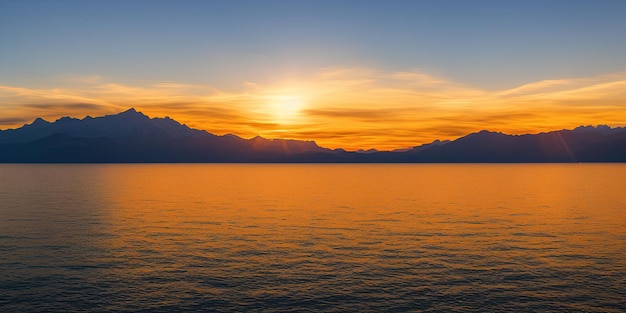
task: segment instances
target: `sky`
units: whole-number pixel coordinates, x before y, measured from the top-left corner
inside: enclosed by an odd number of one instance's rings
[[[328,148],[364,149],[375,148],[383,150],[410,147],[440,139],[453,139],[484,129],[512,134],[535,133],[587,125],[626,126],[626,1],[558,1],[446,0],[340,1],[328,0],[306,1],[175,0],[68,1],[0,0],[0,129],[17,128],[40,117],[53,121],[63,116],[84,117],[118,113],[132,107],[152,117],[168,116],[182,123],[220,135],[230,133],[246,138],[257,136],[310,140]]]

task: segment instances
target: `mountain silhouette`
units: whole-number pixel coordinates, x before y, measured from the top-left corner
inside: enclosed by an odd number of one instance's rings
[[[388,163],[417,163],[492,162],[496,163],[517,162],[626,162],[626,128],[613,128],[606,126],[582,126],[575,129],[523,135],[509,135],[485,130],[462,137],[453,141],[437,141],[411,148],[391,151],[363,150],[348,152],[342,149],[332,150],[318,146],[314,141],[257,138],[245,139],[231,134],[218,136],[203,130],[193,129],[170,118],[151,118],[132,108],[119,114],[79,119],[65,116],[51,123],[40,118],[19,128],[0,131],[0,163],[83,163],[222,162],[253,162]]]
[[[419,160],[426,162],[436,160],[440,162],[614,162],[626,161],[626,130],[622,128],[613,129],[604,126],[596,127],[587,126],[569,130],[556,131],[531,135],[508,135],[487,131],[483,131],[460,138],[448,144],[439,146],[426,150],[419,154]]]
[[[122,113],[93,118],[88,116],[82,120],[69,117],[63,117],[52,123],[39,118],[32,123],[17,129],[0,131],[0,162],[145,162],[265,162],[288,161],[296,154],[332,151],[320,147],[312,141],[304,141],[256,138],[247,140],[231,134],[222,136],[218,136],[202,130],[193,129],[170,118],[151,118],[132,108]]]

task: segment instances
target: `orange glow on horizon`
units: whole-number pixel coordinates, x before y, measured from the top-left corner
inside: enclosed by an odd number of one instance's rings
[[[325,68],[306,81],[293,82],[290,86],[262,86],[247,82],[241,91],[221,91],[213,87],[169,82],[135,86],[106,82],[99,78],[60,88],[42,89],[8,86],[0,86],[0,100],[4,103],[3,116],[0,120],[0,129],[17,128],[39,117],[52,121],[64,116],[78,117],[114,114],[133,107],[151,117],[168,116],[193,128],[203,129],[219,135],[230,133],[246,138],[258,135],[268,138],[314,140],[321,146],[331,148],[344,148],[349,150],[374,148],[384,150],[409,147],[440,140],[453,139],[484,129],[512,134],[532,133],[601,124],[616,126],[626,126],[626,73],[618,73],[586,78],[541,81],[506,90],[488,91],[448,81],[416,71],[388,73],[366,68]]]

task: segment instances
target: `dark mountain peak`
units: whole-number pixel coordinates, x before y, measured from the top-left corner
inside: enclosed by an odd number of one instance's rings
[[[595,126],[591,125],[586,125],[588,126],[579,126],[572,130],[572,132],[581,133],[595,132],[599,132],[605,134],[613,133],[614,132],[622,130],[619,128],[611,128],[610,126],[604,125],[599,125]]]
[[[583,131],[587,131],[596,130],[596,127],[592,125],[585,125],[583,126],[579,126],[573,129],[573,131],[579,132]]]
[[[50,124],[52,124],[51,123],[47,121],[40,117],[38,117],[30,124],[28,126],[46,126]],[[24,125],[26,126],[28,125]]]
[[[599,124],[595,126],[593,125],[582,125],[575,128],[576,129],[611,129],[611,127],[607,125],[603,124]],[[616,128],[618,128],[617,126]]]
[[[242,138],[236,135],[229,133],[222,135],[222,137],[226,138],[241,139],[242,139]]]
[[[469,135],[462,137],[456,140],[467,138],[472,138],[476,137],[481,138],[491,138],[506,137],[510,137],[514,135],[508,135],[501,132],[497,132],[485,130],[481,130],[481,131],[469,134]]]
[[[130,108],[130,109],[112,116],[121,117],[119,118],[136,119],[150,119],[150,118],[141,112],[138,111],[134,108]]]
[[[436,140],[430,143],[425,144],[427,145],[432,146],[439,146],[444,145],[450,142],[450,140],[444,140],[434,139]]]
[[[456,139],[453,141],[461,141],[469,139],[482,138],[492,138],[497,137],[501,135],[505,135],[502,133],[485,130],[479,130],[481,131],[471,133],[462,137]]]
[[[482,130],[473,134],[490,135],[499,135],[510,136],[500,132],[498,132],[486,130]]]
[[[80,121],[79,119],[70,117],[69,116],[65,116],[65,117],[60,118],[55,121],[54,123],[57,124],[67,124]]]

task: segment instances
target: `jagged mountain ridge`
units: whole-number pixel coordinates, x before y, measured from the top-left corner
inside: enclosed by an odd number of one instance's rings
[[[288,162],[387,163],[466,162],[626,162],[626,129],[603,126],[582,126],[572,130],[562,130],[536,134],[514,135],[485,131],[470,134],[452,141],[437,141],[411,148],[391,151],[364,150],[349,152],[342,149],[333,150],[320,147],[313,141],[255,138],[244,139],[234,135],[217,136],[206,131],[193,129],[170,118],[151,118],[132,108],[122,113],[100,117],[79,119],[68,117],[61,118],[54,122],[48,122],[40,118],[20,128],[0,131],[0,162],[101,162],[105,163],[126,162]]]
[[[71,137],[95,137],[118,138],[156,137],[167,138],[215,136],[205,131],[192,129],[169,118],[151,118],[133,108],[118,114],[94,118],[89,116],[82,119],[63,117],[54,122],[49,122],[38,118],[32,123],[17,129],[4,131],[0,135],[0,143],[24,143],[57,134],[62,134]]]
[[[496,163],[527,162],[622,162],[626,161],[626,128],[611,128],[607,126],[601,125],[597,127],[591,126],[581,126],[571,130],[561,130],[535,134],[511,135],[483,130],[448,142],[435,142],[431,144],[419,146],[405,152],[410,158],[402,158],[402,161],[419,162],[477,162],[481,163],[492,162]]]
[[[0,161],[7,162],[168,162],[225,162],[270,161],[276,158],[282,158],[297,154],[331,151],[320,147],[314,141],[305,141],[274,139],[268,139],[257,137],[247,140],[232,134],[218,136],[203,130],[193,129],[170,118],[151,118],[133,108],[118,114],[94,118],[89,116],[83,119],[64,117],[52,122],[37,118],[32,124],[27,124],[20,128],[0,131]]]

